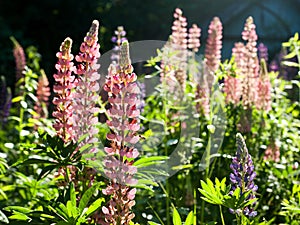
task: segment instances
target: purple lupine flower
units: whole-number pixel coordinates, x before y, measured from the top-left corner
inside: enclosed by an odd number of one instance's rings
[[[12,102],[11,103],[12,98],[11,91],[9,87],[8,88],[6,84],[5,77],[3,76],[1,76],[0,81],[0,124],[2,128],[6,124],[9,114]]]
[[[251,199],[255,199],[255,193],[258,188],[254,183],[254,179],[256,176],[252,159],[249,153],[246,145],[242,135],[239,132],[236,136],[236,141],[237,147],[236,156],[234,157],[230,166],[233,172],[230,175],[230,179],[232,183],[232,193],[238,186],[241,191],[241,195],[246,192],[251,191],[251,192],[248,196],[247,200]],[[238,210],[235,211],[231,209],[230,212],[233,213],[240,213],[240,210],[242,211],[244,215],[251,217],[257,216],[257,212],[253,208],[257,202],[255,202],[250,206],[246,206],[245,208]]]
[[[257,48],[258,52],[258,57],[260,62],[261,59],[264,59],[267,64],[268,60],[268,50],[267,46],[262,43],[260,43]]]
[[[79,144],[79,148],[80,147],[86,144],[94,144],[99,140],[94,136],[98,134],[98,130],[95,126],[98,122],[98,118],[95,114],[100,110],[96,107],[96,103],[99,98],[98,90],[99,92],[99,83],[100,75],[97,71],[100,66],[97,62],[100,56],[99,50],[100,46],[98,42],[98,36],[99,22],[96,20],[94,20],[89,31],[80,47],[80,52],[75,58],[78,63],[77,68],[75,72],[78,76],[75,91],[73,95],[74,99],[73,104],[73,128],[76,133],[74,135],[74,140],[77,141],[85,134],[90,134]],[[95,152],[97,148],[92,148],[89,152]]]
[[[72,116],[73,112],[72,103],[73,95],[72,91],[76,85],[74,82],[75,78],[72,74],[75,68],[72,62],[74,56],[71,54],[72,40],[73,39],[67,38],[62,43],[60,47],[60,51],[56,54],[58,61],[56,65],[57,73],[53,75],[56,82],[53,88],[54,92],[58,95],[53,99],[53,104],[56,105],[56,108],[52,115],[56,118],[54,126],[58,136],[62,138],[64,142],[72,141],[74,133],[72,128],[73,124]]]
[[[107,205],[102,208],[103,217],[99,224],[128,225],[135,215],[131,210],[135,204],[134,197],[137,189],[129,187],[137,182],[133,177],[138,169],[132,165],[134,160],[139,154],[138,150],[133,146],[139,141],[139,137],[136,133],[140,128],[138,118],[140,111],[137,106],[139,105],[138,97],[139,89],[136,83],[137,76],[133,71],[129,56],[129,45],[126,40],[121,46],[120,65],[111,64],[109,68],[109,73],[104,88],[108,93],[108,100],[111,106],[108,112],[111,119],[106,121],[112,132],[107,134],[107,138],[112,144],[104,149],[107,155],[104,161],[105,173],[110,180],[110,184],[102,191],[106,195],[110,195],[111,198]]]
[[[115,29],[115,36],[112,36],[111,41],[114,43],[113,52],[111,56],[111,61],[117,63],[115,64],[119,64],[120,52],[120,48],[121,44],[125,41],[127,41],[126,35],[126,31],[125,31],[123,26],[118,26],[116,31]]]

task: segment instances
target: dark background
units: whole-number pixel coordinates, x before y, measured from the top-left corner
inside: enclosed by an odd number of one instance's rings
[[[53,82],[52,75],[55,71],[54,66],[56,59],[55,55],[62,41],[68,36],[74,40],[72,53],[76,54],[79,46],[90,26],[93,19],[100,20],[100,34],[101,54],[113,48],[110,40],[114,30],[121,24],[125,27],[129,41],[148,40],[161,40],[166,41],[170,33],[173,19],[173,12],[176,7],[180,7],[187,18],[189,27],[195,22],[202,29],[200,54],[204,51],[204,47],[207,34],[208,25],[214,16],[219,16],[223,24],[223,59],[230,57],[230,51],[236,41],[241,41],[241,34],[246,18],[251,15],[254,19],[259,37],[259,42],[265,43],[269,48],[269,58],[271,59],[280,51],[282,42],[288,40],[296,32],[300,30],[300,21],[299,17],[300,5],[300,0],[182,0],[73,0],[0,0],[0,75],[5,75],[9,86],[13,85],[15,81],[15,65],[12,52],[13,45],[9,37],[14,36],[25,49],[31,45],[35,45],[42,56],[41,67],[44,68],[51,83]]]

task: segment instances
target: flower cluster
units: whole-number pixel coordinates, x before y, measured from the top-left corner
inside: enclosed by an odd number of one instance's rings
[[[257,109],[266,111],[267,112],[271,110],[271,84],[270,79],[268,75],[267,67],[266,62],[263,58],[261,61],[261,66],[260,75],[258,80],[257,93],[257,98],[256,105]]]
[[[98,130],[95,126],[98,122],[98,118],[96,114],[99,110],[96,106],[96,102],[98,101],[99,97],[98,93],[99,89],[99,84],[100,74],[97,72],[100,66],[97,62],[100,56],[99,50],[100,46],[98,42],[98,36],[99,22],[96,20],[94,20],[89,31],[85,37],[83,42],[80,47],[80,53],[76,55],[75,59],[78,63],[75,73],[78,75],[76,88],[73,97],[74,97],[73,106],[74,111],[73,116],[73,129],[76,130],[76,134],[74,134],[74,140],[77,141],[84,135],[87,134],[89,135],[79,144],[79,148],[80,147],[86,144],[92,144],[97,142],[99,140],[94,136],[98,134]],[[93,152],[97,150],[93,148],[89,150]]]
[[[192,50],[194,52],[198,52],[200,46],[200,42],[201,30],[196,24],[193,24],[191,28],[189,28],[188,39],[188,48]]]
[[[239,42],[237,42],[232,50],[232,56],[234,57],[236,65],[238,69],[236,77],[230,76],[230,75],[225,77],[224,82],[224,91],[226,95],[226,103],[232,103],[237,106],[241,99],[242,89],[242,85],[241,74],[245,74],[245,68],[243,58],[244,60],[245,47],[243,43]]]
[[[34,107],[36,114],[34,117],[35,119],[46,118],[48,117],[48,109],[47,111],[49,97],[50,95],[50,91],[49,82],[45,73],[43,72],[41,76],[39,77],[38,82],[36,94],[37,100]]]
[[[112,36],[111,41],[116,45],[113,48],[113,52],[111,56],[111,59],[113,63],[119,64],[120,52],[120,48],[121,44],[125,41],[127,41],[126,35],[126,31],[124,30],[123,26],[118,26],[116,31],[115,32],[115,36]]]
[[[267,61],[268,63],[268,50],[267,46],[262,43],[260,43],[257,48],[258,50],[258,56],[259,60],[264,59],[266,63]]]
[[[62,43],[60,47],[60,51],[56,54],[58,61],[56,65],[57,73],[53,75],[56,82],[53,88],[54,92],[58,95],[53,99],[53,104],[56,105],[56,109],[52,115],[56,118],[54,126],[58,136],[62,138],[66,142],[71,141],[74,135],[73,130],[73,122],[72,118],[73,112],[72,102],[73,96],[72,91],[76,84],[74,81],[75,77],[71,74],[75,69],[75,68],[72,62],[73,56],[71,53],[72,40],[70,38],[66,38]]]
[[[218,17],[214,17],[209,26],[208,32],[208,36],[205,48],[205,56],[207,69],[212,73],[215,73],[219,67],[221,59],[222,39],[222,33],[223,27],[221,22],[219,18]]]
[[[259,74],[259,63],[257,54],[257,50],[256,46],[257,42],[256,26],[255,25],[252,17],[251,16],[247,18],[244,28],[244,30],[242,33],[242,38],[247,42],[245,46],[245,54],[244,59],[245,73],[242,74],[242,102],[245,109],[248,109],[255,105],[257,101],[257,89],[254,87],[257,87],[257,83]]]
[[[279,146],[274,142],[276,141],[272,141],[268,146],[266,150],[265,151],[264,156],[264,160],[270,160],[278,163],[280,160],[280,151]]]
[[[136,167],[133,166],[134,159],[139,155],[138,150],[133,146],[139,141],[139,137],[136,133],[140,127],[138,119],[140,112],[138,108],[139,102],[138,97],[139,89],[136,83],[137,76],[133,72],[133,68],[130,61],[129,52],[129,45],[126,40],[122,45],[119,65],[110,64],[109,73],[104,88],[108,93],[108,100],[111,106],[108,112],[110,118],[107,123],[112,132],[107,135],[107,139],[111,142],[110,146],[104,149],[108,156],[104,159],[105,174],[110,180],[110,184],[102,191],[106,195],[111,195],[108,205],[101,208],[105,218],[100,223],[106,225],[112,224],[116,225],[121,224],[128,225],[134,216],[130,209],[136,204],[134,200],[136,189],[129,186],[137,182],[133,177],[136,172]]]
[[[23,72],[25,68],[26,64],[26,59],[23,47],[22,47],[14,37],[11,37],[11,39],[14,45],[13,52],[14,57],[16,66],[16,81],[18,82],[23,76]]]
[[[247,198],[247,200],[251,199],[255,199],[255,193],[258,188],[254,183],[254,179],[256,176],[253,163],[251,156],[248,152],[248,149],[242,136],[239,132],[236,136],[237,148],[236,155],[233,159],[230,168],[232,169],[232,173],[230,175],[230,179],[232,183],[232,192],[237,188],[241,188],[241,195],[249,191],[251,191]],[[257,212],[252,208],[256,203],[255,201],[253,204],[242,209],[241,209],[243,214],[250,217],[253,217],[257,215]],[[242,213],[238,210],[234,211],[233,209],[229,210],[233,213]]]

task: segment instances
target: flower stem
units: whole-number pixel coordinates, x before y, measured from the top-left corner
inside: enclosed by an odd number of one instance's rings
[[[222,207],[223,206],[219,205],[220,213],[222,224],[223,225],[225,225],[224,219],[222,211]]]

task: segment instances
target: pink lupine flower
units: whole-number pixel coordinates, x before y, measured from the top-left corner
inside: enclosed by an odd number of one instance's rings
[[[196,108],[197,112],[203,114],[201,115],[205,115],[206,118],[209,118],[210,110],[210,103],[209,98],[210,96],[210,92],[207,85],[206,83],[205,85],[206,81],[205,83],[201,85],[199,83],[197,86],[195,98],[196,100]]]
[[[229,75],[225,77],[224,82],[224,91],[226,95],[226,103],[232,103],[236,106],[240,102],[241,98],[242,90],[242,82],[241,77],[242,79],[244,72],[245,74],[245,61],[244,63],[245,48],[244,44],[240,42],[236,43],[233,49],[232,50],[232,55],[234,58],[237,68],[236,74],[237,76],[238,77],[234,77]]]
[[[188,47],[190,50],[191,48],[193,52],[198,52],[200,46],[200,42],[201,30],[196,24],[193,24],[191,28],[189,28],[188,41]]]
[[[174,14],[174,20],[172,28],[172,33],[170,37],[171,44],[171,48],[172,48],[175,54],[173,58],[172,59],[172,65],[174,68],[175,73],[174,74],[182,90],[185,90],[185,84],[187,77],[187,51],[188,43],[187,36],[188,38],[187,27],[187,20],[183,15],[182,9],[176,8]]]
[[[133,70],[129,56],[129,46],[126,40],[121,47],[120,65],[111,64],[109,68],[109,73],[104,88],[108,93],[108,100],[111,106],[108,112],[110,118],[107,123],[111,130],[111,133],[107,134],[107,139],[111,142],[110,146],[104,149],[108,156],[104,159],[105,174],[110,180],[110,184],[102,192],[106,195],[110,195],[111,199],[106,206],[102,207],[102,211],[103,217],[99,224],[128,225],[135,215],[130,211],[135,204],[134,200],[136,189],[129,187],[137,182],[133,177],[137,170],[133,165],[134,159],[139,155],[138,150],[133,146],[139,141],[139,137],[136,133],[139,129],[139,123],[138,118],[140,111],[137,106],[139,105],[138,96],[139,90],[136,81],[137,77]]]
[[[253,21],[253,18],[251,16],[247,18],[244,28],[244,30],[242,33],[242,38],[247,42],[245,46],[245,57],[244,55],[245,69],[246,67],[245,73],[242,78],[243,85],[242,96],[243,105],[245,109],[248,109],[252,107],[256,103],[257,99],[257,82],[259,74],[259,65],[256,46],[257,42],[256,42],[258,37],[257,36],[255,28],[257,28],[256,27]]]
[[[26,59],[23,47],[22,47],[14,37],[10,37],[14,45],[13,52],[14,57],[16,66],[16,81],[19,81],[23,76],[23,72],[25,68],[26,64]]]
[[[217,70],[218,70],[221,59],[222,39],[222,33],[223,27],[221,22],[219,18],[218,17],[214,17],[209,26],[207,42],[206,41],[205,55],[206,65],[209,72],[214,74]]]
[[[80,52],[75,58],[78,63],[77,68],[75,72],[78,76],[77,80],[76,91],[73,95],[74,99],[73,106],[74,111],[73,118],[73,128],[76,132],[74,135],[74,140],[78,141],[80,137],[86,134],[90,134],[79,144],[79,148],[80,147],[86,144],[93,144],[99,140],[94,136],[98,133],[98,129],[94,127],[98,122],[98,118],[95,114],[100,110],[96,107],[96,103],[99,97],[98,93],[99,89],[99,82],[100,75],[97,71],[100,66],[97,62],[100,56],[98,40],[98,36],[99,22],[96,20],[94,20],[91,27],[84,40],[80,47]],[[89,151],[94,151],[97,149],[93,148]]]
[[[57,72],[54,76],[56,83],[53,88],[56,95],[53,100],[53,104],[56,105],[56,108],[52,115],[56,118],[55,123],[53,126],[56,131],[58,136],[62,138],[66,142],[71,141],[73,137],[73,130],[72,125],[73,127],[72,114],[73,109],[72,106],[72,101],[73,97],[72,95],[72,91],[75,86],[74,79],[75,77],[71,74],[75,69],[72,62],[73,56],[71,53],[72,40],[70,38],[66,38],[62,43],[60,47],[60,51],[56,55],[58,59],[56,66]]]
[[[35,119],[46,118],[48,117],[48,109],[47,111],[49,97],[51,93],[50,92],[49,82],[47,77],[45,73],[43,72],[39,78],[38,81],[37,89],[36,94],[37,100],[35,104],[34,109],[37,114],[34,117]]]
[[[270,160],[278,163],[280,160],[280,150],[278,145],[273,141],[268,145],[268,146],[266,150],[265,151],[263,159],[266,160]]]
[[[271,84],[267,68],[266,62],[262,58],[261,65],[260,75],[258,80],[257,97],[256,105],[257,109],[266,111],[267,112],[271,110]]]

